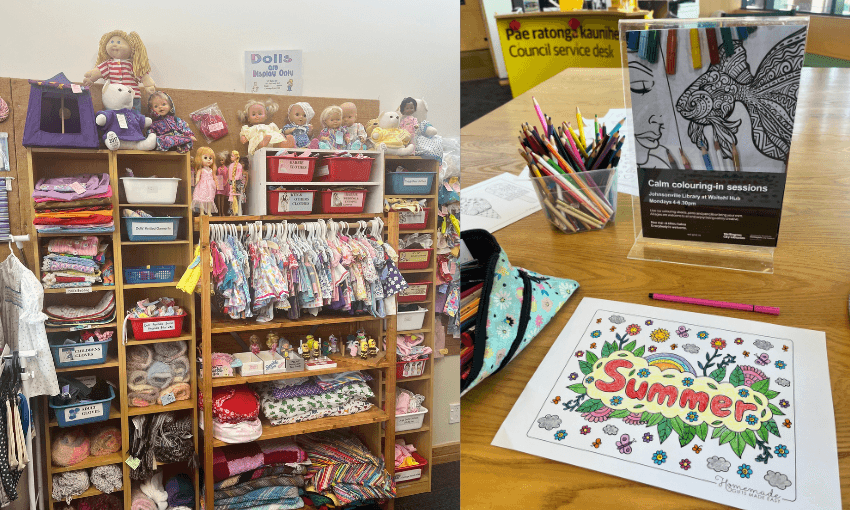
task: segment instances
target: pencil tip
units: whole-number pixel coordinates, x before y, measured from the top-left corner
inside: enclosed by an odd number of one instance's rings
[[[649,293],[649,298],[652,299],[653,297],[653,293]]]

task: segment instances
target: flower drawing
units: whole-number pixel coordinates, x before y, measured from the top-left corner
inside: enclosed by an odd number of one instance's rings
[[[657,450],[652,456],[652,459],[655,464],[660,465],[666,462],[667,458],[667,453],[661,450]]]
[[[781,458],[787,457],[789,451],[787,447],[787,446],[779,444],[775,447],[774,452],[778,457],[783,457]]]
[[[705,331],[701,331],[697,333],[697,337],[702,340],[706,339],[709,336],[707,332]]]
[[[686,415],[686,419],[690,422],[694,422],[698,420],[698,415],[696,412],[692,411]]]
[[[652,441],[653,439],[653,435],[650,433],[648,432],[643,435],[642,440],[646,443],[648,443]]]
[[[665,342],[670,338],[670,334],[668,330],[661,328],[656,329],[651,332],[650,337],[653,341],[660,343]]]
[[[601,335],[601,331],[599,330],[594,330],[591,334],[590,336],[593,338],[599,338]]]
[[[648,351],[651,353],[653,353],[657,351],[657,346],[653,346],[655,345],[648,347]]]
[[[637,375],[641,378],[645,378],[649,376],[650,374],[649,370],[645,368],[641,368],[637,373]]]
[[[570,374],[568,378],[572,381],[577,379],[578,378],[578,374],[575,372],[574,372]]]
[[[616,331],[616,326],[612,326],[610,329],[611,333],[612,332]]]
[[[734,342],[736,345],[740,345],[744,342],[742,338],[739,337],[734,340]]]
[[[591,432],[591,428],[587,425],[585,425],[581,427],[580,432],[582,435],[586,435]]]
[[[787,345],[783,345],[783,351],[786,352],[788,351],[788,347]]]
[[[746,464],[742,464],[738,469],[737,472],[740,477],[749,479],[752,473],[752,470],[750,466]]]
[[[647,326],[651,326],[653,323],[653,321],[651,320],[646,320],[645,323]]]
[[[575,354],[576,357],[579,358],[584,356],[584,351],[576,351]]]
[[[742,353],[744,357],[749,357],[750,353],[747,351],[743,351],[743,353]]]
[[[676,343],[670,345],[671,350],[675,350],[678,347]]]
[[[618,396],[617,396],[610,398],[610,403],[612,406],[616,406],[621,404],[622,402],[622,397]]]
[[[688,459],[682,459],[679,464],[682,469],[686,470],[690,469],[691,465],[691,461]]]
[[[535,324],[537,327],[541,327],[543,324],[544,320],[542,316],[541,315],[537,315],[535,319]]]
[[[564,430],[560,430],[555,433],[555,439],[559,440],[559,441],[564,439],[567,435],[567,432]]]
[[[740,396],[745,398],[749,395],[749,391],[746,389],[740,389],[738,392]]]
[[[682,382],[683,386],[688,387],[692,386],[694,382],[694,379],[690,377],[685,377],[687,378],[682,379]]]
[[[716,338],[711,341],[711,346],[718,350],[723,349],[726,347],[726,341],[720,338]]]
[[[633,325],[629,325],[626,329],[626,333],[630,335],[634,336],[639,334],[641,330],[640,326],[635,324],[631,324]]]
[[[698,454],[700,453],[702,449],[699,445],[695,444],[694,445],[692,448],[693,451]]]
[[[746,422],[750,425],[754,425],[758,420],[756,416],[752,414],[750,414],[746,416]]]
[[[789,403],[786,399],[781,399],[779,403],[780,407],[785,408],[789,407],[790,404]]]
[[[585,383],[590,384],[588,383],[592,383],[595,380],[593,376],[589,376],[585,379]]]
[[[778,360],[775,363],[775,367],[781,370],[785,368],[786,367],[786,363],[784,361]]]

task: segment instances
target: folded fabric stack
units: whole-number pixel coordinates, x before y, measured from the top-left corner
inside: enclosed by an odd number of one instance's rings
[[[319,433],[297,436],[298,444],[305,450],[310,461],[308,472],[308,485],[305,489],[305,499],[316,493],[331,498],[337,507],[354,503],[361,504],[395,498],[396,488],[393,479],[385,469],[384,461],[372,454],[364,444],[349,430],[334,430]],[[311,498],[313,505],[317,502]]]
[[[192,417],[188,415],[176,419],[174,411],[132,417],[131,443],[128,453],[140,461],[139,465],[130,471],[130,478],[134,480],[146,481],[150,479],[155,472],[157,465],[182,462],[187,462],[190,469],[196,469],[198,464],[197,454],[194,447],[192,428]]]
[[[36,184],[32,195],[36,211],[33,222],[38,232],[73,233],[105,233],[114,231],[112,204],[112,190],[107,173],[101,174],[82,174],[78,176],[42,178]]]
[[[408,414],[417,413],[424,409],[423,404],[425,397],[422,395],[414,393],[404,388],[396,387],[396,416]]]
[[[131,510],[166,510],[168,507],[168,495],[162,482],[163,474],[161,471],[153,474],[147,479],[137,482],[132,482],[131,497]]]
[[[411,453],[418,450],[411,444],[407,444],[403,438],[397,438],[395,445],[395,467],[398,468],[418,465],[418,462],[412,457]]]
[[[187,353],[188,347],[185,341],[161,342],[160,343],[129,346],[126,351],[127,360],[128,406],[143,407],[155,404],[168,394],[173,394],[175,400],[188,400],[190,396],[190,367]]]
[[[43,275],[42,280],[45,288],[61,288],[90,286],[101,282],[105,285],[114,285],[114,265],[106,243],[100,243],[98,237],[94,236],[59,238],[49,240],[47,247],[48,254],[43,258],[42,265]]]
[[[213,469],[215,510],[244,510],[254,508],[281,510],[301,508],[303,503],[299,495],[299,487],[304,487],[308,461],[306,452],[290,438],[281,438],[276,440],[215,448],[213,454]],[[204,508],[204,499],[200,508]]]
[[[260,397],[260,402],[264,416],[273,425],[289,424],[333,416],[349,415],[369,410],[373,404],[367,400],[375,395],[366,382],[372,378],[367,374],[355,371],[336,374],[268,382],[252,385]]]
[[[167,297],[162,297],[153,301],[147,299],[137,302],[135,307],[127,311],[127,317],[138,318],[163,317],[172,316],[180,316],[185,314],[184,310],[177,304],[173,298]]]
[[[420,334],[414,334],[410,335],[398,335],[396,345],[397,357],[397,361],[411,361],[427,359],[432,352],[431,348],[427,346],[421,345],[424,341],[424,335]]]
[[[260,437],[262,433],[262,425],[259,418],[259,397],[247,384],[229,387],[213,388],[212,394],[213,430],[214,437],[228,443],[245,443],[253,441]],[[198,405],[203,410],[204,402],[203,394],[199,394]],[[203,416],[202,412],[200,423],[201,428],[204,429]]]
[[[48,318],[45,325],[49,327],[67,327],[84,326],[88,327],[107,324],[113,322],[116,316],[115,301],[115,295],[114,291],[105,291],[103,296],[97,304],[93,306],[75,306],[67,304],[49,306],[44,310]]]
[[[195,492],[192,480],[187,474],[181,473],[170,478],[165,484],[165,490],[167,494],[167,500],[168,508],[174,510],[186,510],[195,508]]]

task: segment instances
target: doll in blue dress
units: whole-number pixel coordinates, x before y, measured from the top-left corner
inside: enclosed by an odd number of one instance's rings
[[[314,115],[314,111],[308,102],[298,102],[289,106],[288,111],[287,124],[283,126],[282,130],[284,135],[292,135],[295,140],[295,146],[301,148],[309,146],[311,141],[310,136],[312,129],[310,122]]]

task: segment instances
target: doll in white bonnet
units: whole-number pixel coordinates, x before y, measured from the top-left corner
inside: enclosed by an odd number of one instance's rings
[[[287,124],[283,126],[282,130],[284,135],[292,135],[295,140],[295,145],[300,148],[309,146],[311,140],[310,135],[312,128],[310,121],[314,115],[314,111],[308,102],[298,102],[289,106],[288,111]]]

